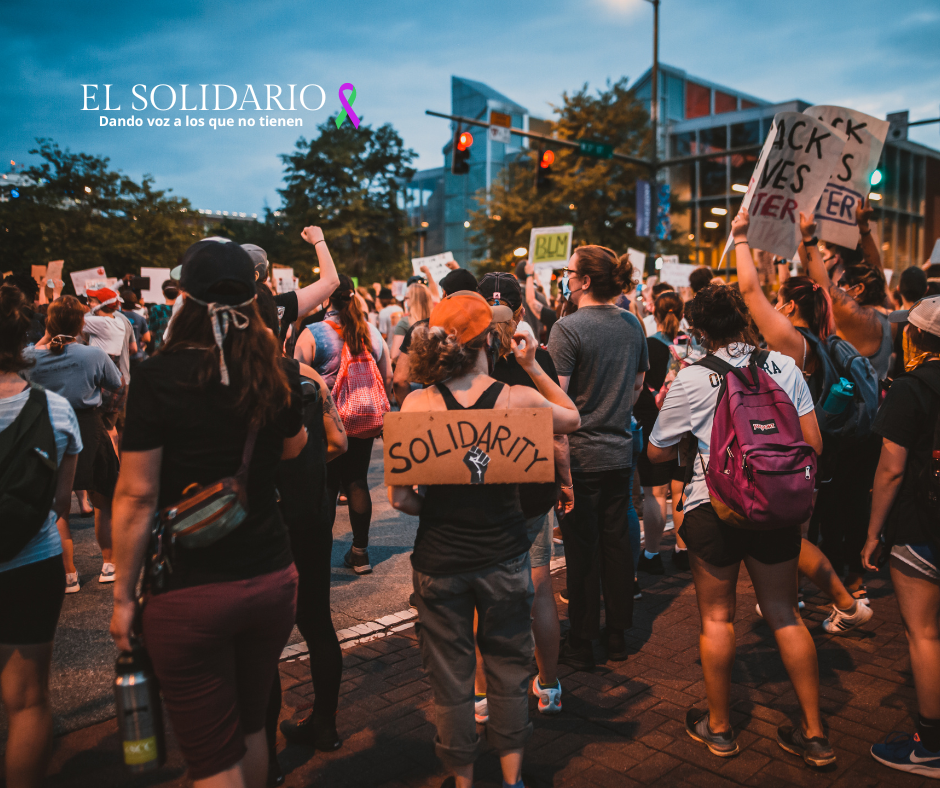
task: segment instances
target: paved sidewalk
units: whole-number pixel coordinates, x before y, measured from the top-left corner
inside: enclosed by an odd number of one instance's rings
[[[591,674],[562,669],[564,713],[551,718],[539,715],[530,697],[535,732],[526,750],[525,768],[541,785],[628,788],[632,786],[848,786],[855,787],[936,785],[933,781],[891,770],[873,761],[867,749],[893,730],[912,731],[916,708],[905,637],[889,582],[878,578],[869,584],[875,618],[861,630],[842,637],[827,636],[819,626],[827,612],[822,596],[807,596],[804,617],[815,639],[820,661],[822,706],[839,760],[834,770],[817,773],[775,743],[776,726],[786,719],[797,720],[797,705],[767,626],[755,615],[753,589],[743,568],[739,586],[733,720],[743,752],[729,761],[716,758],[684,733],[684,715],[691,705],[704,705],[704,688],[698,656],[698,616],[690,574],[674,574],[669,560],[665,577],[640,576],[645,598],[635,604],[635,625],[628,637],[634,652],[625,663],[606,662],[606,655],[597,648],[598,668]],[[423,672],[413,627],[345,649],[345,670],[338,724],[344,747],[330,755],[278,744],[288,786],[380,786],[438,788],[444,776],[432,748],[434,731],[429,684]],[[128,778],[121,768],[114,720],[58,738],[49,785],[64,788],[187,786],[184,765],[171,739],[170,761],[163,770],[143,778]],[[302,715],[311,703],[311,683],[305,660],[283,662],[284,716]],[[497,756],[483,743],[477,770],[477,786],[500,786]],[[564,570],[554,576],[556,592],[565,586]],[[806,594],[815,590],[804,581]]]

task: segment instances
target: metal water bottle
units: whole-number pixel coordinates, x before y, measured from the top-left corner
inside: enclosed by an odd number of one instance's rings
[[[142,773],[160,768],[166,761],[166,751],[161,700],[148,655],[139,642],[133,642],[132,652],[122,652],[116,662],[115,696],[118,724],[122,742],[125,767],[132,773]]]

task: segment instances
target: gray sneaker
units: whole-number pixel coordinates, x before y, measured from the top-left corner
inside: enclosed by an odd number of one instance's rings
[[[808,765],[819,768],[835,763],[836,759],[835,753],[826,737],[807,737],[799,726],[781,725],[777,731],[777,740],[780,747],[790,753],[801,757]]]
[[[708,724],[709,720],[709,713],[700,711],[693,708],[688,711],[686,717],[686,730],[690,737],[706,745],[713,754],[719,757],[732,757],[740,752],[732,730],[725,733],[715,733],[711,731]]]

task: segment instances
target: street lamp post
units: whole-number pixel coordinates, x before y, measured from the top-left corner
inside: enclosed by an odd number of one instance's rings
[[[653,60],[651,76],[651,102],[650,115],[653,147],[650,163],[650,245],[651,255],[655,261],[657,253],[658,213],[658,132],[660,103],[658,86],[659,76],[658,42],[659,34],[659,12],[660,0],[646,0],[654,7],[653,34],[653,46],[652,50]]]

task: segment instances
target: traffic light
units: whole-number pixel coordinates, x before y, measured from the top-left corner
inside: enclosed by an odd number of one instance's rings
[[[880,168],[873,170],[870,180],[870,186],[877,186],[882,183],[884,176],[883,172]]]
[[[551,186],[551,167],[556,156],[552,150],[539,148],[535,181],[536,191],[548,190]]]
[[[469,168],[470,148],[473,143],[473,136],[467,131],[463,132],[458,128],[454,135],[453,144],[451,172],[456,175],[460,175],[469,173],[470,167]]]

